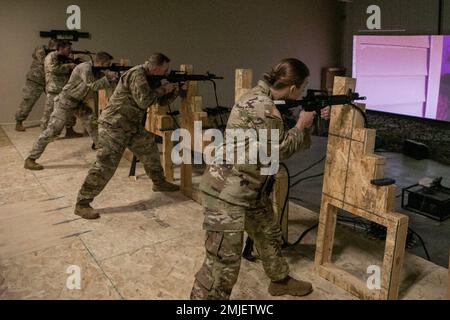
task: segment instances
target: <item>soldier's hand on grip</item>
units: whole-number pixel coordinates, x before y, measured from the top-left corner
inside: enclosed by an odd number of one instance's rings
[[[299,118],[297,122],[296,127],[303,130],[303,129],[307,129],[311,127],[313,124],[314,118],[316,114],[316,112],[315,111],[311,112],[301,111]]]
[[[163,86],[164,89],[166,94],[173,92],[176,88],[176,86],[174,84],[170,83],[167,83],[163,84]]]
[[[329,106],[321,110],[321,118],[325,119],[323,120],[328,120],[330,119],[331,111],[331,107]]]

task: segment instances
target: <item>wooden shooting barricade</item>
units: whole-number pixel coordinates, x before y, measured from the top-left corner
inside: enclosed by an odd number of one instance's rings
[[[187,92],[186,96],[181,98],[180,117],[181,115],[180,127],[187,130],[191,136],[190,147],[191,145],[190,153],[195,152],[202,153],[205,146],[202,141],[201,150],[194,150],[195,143],[194,142],[195,135],[194,134],[195,129],[194,124],[197,121],[201,122],[204,127],[207,126],[208,118],[208,114],[203,111],[203,98],[199,95],[198,82],[196,81],[188,81],[186,85],[187,87]],[[197,202],[200,202],[200,198],[198,193],[193,187],[193,167],[192,163],[187,164],[183,163],[180,169],[180,189],[183,194]],[[180,66],[180,71],[184,72],[187,74],[193,74],[194,70],[193,66],[184,64]]]
[[[395,192],[395,185],[377,186],[371,184],[371,180],[383,178],[386,158],[373,154],[374,150],[376,130],[372,129],[365,129],[362,115],[354,107],[346,105],[332,107],[322,199],[317,239],[315,261],[315,271],[321,276],[349,292],[362,299],[398,299],[400,279],[400,273],[402,269],[408,225],[408,217],[404,215],[394,212]],[[366,283],[334,265],[332,261],[332,253],[338,209],[340,209],[386,227],[387,232],[384,256],[381,271],[381,289],[369,289]],[[341,77],[335,77],[333,95],[346,94],[350,88],[354,91],[357,79]],[[356,105],[365,112],[365,104]]]
[[[173,146],[171,138],[174,128],[179,125],[181,129],[185,129],[191,134],[191,146],[194,146],[194,121],[200,121],[206,124],[207,117],[207,113],[202,111],[202,97],[198,95],[198,83],[195,81],[190,81],[186,83],[187,92],[185,97],[181,97],[180,117],[181,117],[180,123],[177,124],[172,116],[168,114],[170,110],[168,106],[164,106],[154,105],[149,109],[146,127],[147,130],[161,137],[163,142],[163,158],[162,162],[167,181],[173,181],[174,176],[173,165],[171,158],[171,154]],[[196,200],[192,185],[192,164],[182,164],[180,168],[180,190],[185,195]],[[179,70],[188,74],[193,74],[193,65],[182,64]]]
[[[281,227],[283,238],[288,242],[288,223],[289,201],[288,197],[289,185],[289,179],[288,174],[284,168],[280,167],[279,171],[276,175],[272,195],[273,210],[275,218]],[[250,69],[237,69],[235,72],[235,103],[239,100],[241,96],[250,90],[254,86],[252,85],[253,79],[253,71]],[[283,206],[284,208],[284,215],[283,212]]]

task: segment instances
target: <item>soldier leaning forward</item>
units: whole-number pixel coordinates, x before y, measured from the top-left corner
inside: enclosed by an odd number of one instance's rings
[[[67,122],[77,114],[86,130],[92,139],[95,146],[98,145],[98,127],[96,114],[93,109],[86,104],[90,101],[95,100],[94,93],[99,90],[103,89],[107,89],[111,87],[116,77],[114,73],[106,71],[106,75],[102,76],[98,73],[94,74],[92,67],[109,67],[113,58],[111,55],[105,52],[98,52],[94,58],[94,62],[85,62],[75,67],[68,82],[64,87],[59,95],[55,99],[54,109],[51,115],[49,123],[47,127],[41,134],[33,146],[29,156],[25,161],[25,168],[32,170],[42,170],[43,167],[35,162],[42,154],[49,143],[59,136]]]
[[[47,55],[44,61],[44,66],[46,85],[46,102],[43,115],[41,119],[41,127],[44,131],[47,126],[54,108],[54,100],[61,91],[69,79],[72,71],[76,65],[72,59],[70,59],[71,49],[71,42],[64,40],[58,40],[56,44],[56,50]],[[66,122],[66,137],[78,137],[83,135],[74,132],[73,127],[76,122],[75,115]]]
[[[74,213],[86,219],[96,219],[100,215],[89,205],[101,192],[112,177],[118,166],[125,148],[129,148],[143,164],[146,172],[153,182],[153,191],[177,191],[179,187],[166,181],[160,161],[159,151],[154,139],[154,135],[144,130],[144,125],[148,108],[153,104],[167,105],[178,96],[177,87],[170,83],[156,83],[148,80],[148,76],[163,76],[169,74],[169,59],[160,52],[152,55],[145,64],[136,66],[125,73],[121,78],[99,120],[99,147],[96,160],[92,166],[79,192]]]
[[[26,75],[26,81],[23,90],[23,97],[15,116],[16,120],[16,131],[25,131],[25,127],[23,125],[23,121],[25,121],[29,115],[32,109],[41,95],[45,90],[45,83],[44,60],[48,53],[55,49],[57,43],[53,40],[49,40],[48,46],[43,45],[36,47],[32,55],[33,60],[29,70]]]

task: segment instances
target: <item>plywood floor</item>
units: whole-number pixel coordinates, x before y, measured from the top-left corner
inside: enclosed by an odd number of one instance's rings
[[[93,204],[102,214],[101,219],[94,221],[79,219],[73,212],[76,196],[95,154],[90,148],[89,138],[56,141],[49,146],[40,161],[47,169],[34,173],[23,169],[23,161],[40,132],[40,128],[32,128],[23,133],[16,133],[11,125],[0,128],[0,299],[188,299],[194,275],[202,263],[204,237],[201,206],[178,193],[168,194],[152,193],[150,180],[146,178],[142,167],[138,165],[138,178],[136,182],[128,179],[129,163],[124,159],[111,182]],[[366,238],[349,227],[338,226],[335,248],[335,263],[363,279],[368,277],[366,270],[369,265],[381,264],[383,242]],[[443,299],[446,293],[447,270],[411,254],[406,254],[400,299]],[[315,245],[315,233],[311,232],[298,246],[284,250],[293,276],[313,282],[315,291],[305,299],[356,299],[348,293],[317,276],[312,270]],[[267,292],[268,281],[260,263],[250,263],[243,260],[238,282],[232,294],[232,299],[273,299]],[[290,241],[318,221],[318,214],[293,204],[290,216]],[[81,289],[70,290],[66,286],[68,268],[74,265],[81,268]]]

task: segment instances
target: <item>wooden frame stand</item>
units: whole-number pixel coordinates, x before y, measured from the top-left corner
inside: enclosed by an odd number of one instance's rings
[[[352,106],[333,106],[330,124],[323,190],[315,259],[315,271],[321,276],[362,299],[397,299],[399,290],[400,278],[404,255],[408,224],[408,217],[394,212],[395,186],[374,186],[370,180],[383,178],[385,162],[385,158],[373,154],[375,141],[375,129],[365,129],[362,115]],[[332,254],[338,208],[388,228],[383,263],[381,270],[381,289],[369,289],[365,282],[338,268],[332,262]],[[356,79],[340,77],[335,77],[333,94],[346,94],[349,89],[355,90]],[[358,107],[365,111],[365,106],[360,104]]]

